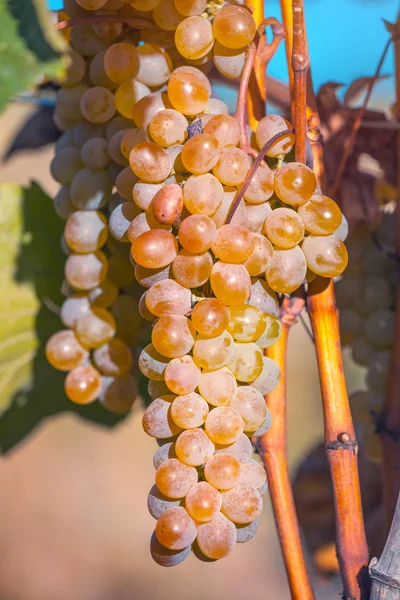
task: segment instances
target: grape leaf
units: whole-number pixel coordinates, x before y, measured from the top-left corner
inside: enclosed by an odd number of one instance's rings
[[[25,437],[43,419],[61,412],[73,411],[90,420],[108,426],[116,424],[122,418],[107,412],[98,402],[82,407],[75,405],[66,398],[63,387],[64,374],[56,371],[47,363],[44,353],[44,347],[48,338],[61,327],[60,318],[52,308],[60,305],[63,298],[60,291],[65,258],[59,245],[64,223],[55,215],[51,200],[35,182],[27,190],[13,183],[0,184],[0,412],[0,451],[6,452]]]
[[[60,74],[62,70],[61,52],[66,49],[66,40],[55,30],[51,21],[50,14],[47,10],[45,0],[0,0],[0,21],[2,30],[1,34],[0,55],[0,112],[4,108],[11,97],[32,85],[45,76],[50,77]]]

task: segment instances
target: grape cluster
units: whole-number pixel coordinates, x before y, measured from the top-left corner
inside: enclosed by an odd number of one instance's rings
[[[396,212],[388,212],[383,214],[381,222],[371,230],[366,223],[361,223],[350,234],[348,239],[349,265],[343,277],[335,284],[339,315],[339,319],[342,344],[350,348],[352,357],[355,363],[366,368],[366,389],[356,391],[349,396],[353,417],[360,431],[361,440],[367,456],[374,462],[380,462],[381,456],[380,443],[375,431],[374,421],[370,413],[379,414],[382,410],[387,389],[392,345],[395,331],[395,311],[397,270],[396,253]]]
[[[66,16],[78,18],[92,13],[94,21],[73,26],[70,36],[71,49],[68,73],[57,95],[55,121],[65,132],[58,142],[50,171],[62,187],[53,202],[57,213],[66,220],[63,245],[68,256],[65,269],[68,296],[60,313],[66,329],[50,338],[46,351],[51,365],[68,372],[64,388],[71,401],[85,404],[98,398],[108,407],[128,408],[135,398],[131,350],[138,347],[138,313],[152,327],[151,339],[138,356],[139,371],[149,379],[148,391],[152,400],[143,417],[143,429],[161,444],[154,458],[156,482],[147,499],[150,512],[157,522],[151,546],[153,558],[165,567],[180,563],[195,548],[209,559],[221,559],[231,552],[236,542],[246,542],[254,536],[266,486],[265,469],[252,458],[251,438],[265,433],[271,420],[264,398],[279,382],[280,368],[262,352],[281,337],[277,294],[289,294],[316,275],[334,277],[342,272],[348,261],[344,243],[346,223],[336,203],[319,192],[313,172],[306,165],[284,161],[295,143],[290,123],[275,114],[262,119],[251,137],[254,154],[277,134],[281,134],[255,173],[248,175],[254,159],[239,147],[241,128],[222,101],[211,97],[211,84],[206,75],[213,66],[229,77],[240,77],[247,48],[257,30],[250,12],[244,7],[215,0],[106,0],[67,0],[64,9]],[[96,21],[96,14],[146,18],[155,25],[135,32],[123,25],[123,19]],[[235,203],[238,193],[244,197]]]

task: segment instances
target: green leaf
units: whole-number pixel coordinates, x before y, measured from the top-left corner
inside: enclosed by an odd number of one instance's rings
[[[63,229],[63,223],[54,212],[51,200],[35,182],[27,190],[10,183],[0,185],[0,409],[0,451],[5,452],[19,442],[43,419],[64,411],[73,411],[88,419],[104,425],[114,425],[122,418],[107,412],[98,402],[82,407],[75,405],[66,398],[63,387],[65,374],[55,370],[47,363],[44,353],[45,343],[51,335],[62,327],[57,311],[63,300],[60,290],[62,281],[65,258],[61,250],[60,241]]]
[[[1,28],[0,51],[0,110],[4,109],[11,97],[29,87],[46,76],[52,77],[62,72],[61,52],[68,48],[64,39],[54,28],[49,12],[46,8],[45,0],[0,0],[0,24]]]

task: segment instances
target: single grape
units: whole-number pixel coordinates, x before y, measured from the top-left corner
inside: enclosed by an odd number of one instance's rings
[[[246,153],[239,148],[229,146],[221,149],[218,161],[213,168],[213,173],[222,184],[229,186],[238,186],[243,183],[251,165],[250,159]]]
[[[195,468],[184,464],[176,459],[168,459],[159,466],[155,476],[156,484],[160,491],[166,496],[173,499],[185,497],[190,488],[198,482],[198,475]]]
[[[223,368],[208,372],[202,372],[198,384],[199,392],[204,399],[210,404],[214,406],[226,406],[231,404],[236,395],[237,385],[235,377],[227,367],[221,367]]]
[[[155,453],[153,457],[153,465],[156,470],[162,463],[171,458],[176,458],[175,447],[175,442],[167,442],[160,446]],[[157,490],[157,493],[160,494],[156,487],[157,486],[153,486],[150,493],[152,493],[154,489]]]
[[[140,212],[137,206],[131,202],[123,202],[115,208],[110,215],[109,222],[109,230],[115,239],[121,242],[129,242],[127,232],[132,221]]]
[[[131,119],[126,118],[120,115],[117,115],[108,122],[105,127],[105,138],[108,142],[118,131],[125,130],[132,128],[132,123]]]
[[[129,163],[133,172],[141,179],[153,183],[159,183],[168,177],[171,170],[171,163],[168,154],[163,148],[152,142],[143,142],[136,145],[132,150],[129,156]]]
[[[262,335],[266,327],[266,318],[264,313],[256,307],[246,304],[231,307],[230,312],[230,322],[227,329],[236,342],[255,342]]]
[[[180,504],[180,500],[172,500],[161,493],[158,489],[154,484],[149,493],[147,500],[147,505],[149,512],[153,518],[157,519],[168,509],[174,507],[178,507]]]
[[[59,150],[55,155],[50,165],[51,176],[59,183],[65,186],[70,185],[77,173],[82,169],[83,165],[79,149],[74,147],[67,147]]]
[[[170,225],[163,225],[157,222],[151,209],[146,212],[140,212],[132,220],[127,230],[127,239],[133,244],[141,234],[152,231],[153,230],[170,232],[172,228]],[[169,240],[166,247],[170,247]],[[159,234],[154,234],[156,239]],[[165,243],[164,238],[163,241]]]
[[[201,254],[193,254],[184,249],[179,252],[172,264],[172,272],[175,279],[182,285],[189,288],[196,288],[201,286],[207,282],[210,276],[213,264],[213,261],[210,253],[208,252]]]
[[[273,211],[268,203],[266,202],[262,204],[252,204],[246,203],[245,208],[245,217],[241,225],[245,227],[250,231],[254,233],[261,234],[266,217]]]
[[[182,21],[183,17],[176,9],[174,4],[174,0],[162,0],[153,11],[153,17],[156,24],[162,29],[169,31],[175,31],[180,22]]]
[[[174,507],[166,510],[157,522],[155,531],[158,541],[164,546],[172,550],[182,550],[193,543],[197,535],[197,529],[195,523],[183,507]]]
[[[292,162],[279,168],[275,174],[274,188],[277,195],[282,201],[293,206],[297,206],[303,204],[311,198],[315,192],[316,186],[316,179],[314,174],[310,168],[300,163]]]
[[[268,347],[275,343],[279,339],[282,332],[282,326],[281,322],[274,314],[270,313],[263,313],[266,323],[266,327],[264,331],[260,337],[256,341],[258,346],[263,349]]]
[[[256,132],[256,138],[257,144],[260,149],[275,136],[289,129],[293,129],[292,125],[284,118],[278,115],[269,115],[262,118],[258,124]],[[294,133],[287,133],[287,134],[280,136],[278,140],[270,147],[266,154],[267,156],[276,158],[277,157],[284,156],[290,152],[294,145],[295,137]]]
[[[223,406],[212,408],[207,417],[205,423],[205,431],[208,436],[214,443],[226,445],[234,443],[240,436],[243,432],[243,422],[241,416],[236,411],[229,407]]]
[[[65,380],[65,392],[68,398],[73,402],[77,404],[88,404],[97,399],[101,390],[102,378],[98,371],[93,366],[77,366],[69,372]]]
[[[185,315],[191,310],[191,292],[172,279],[165,279],[151,286],[146,295],[146,306],[156,316],[162,316],[170,314],[180,314]]]
[[[94,364],[102,374],[112,376],[119,376],[123,375],[129,371],[132,365],[132,355],[127,345],[121,340],[117,338],[114,338],[96,349],[93,354]]]
[[[216,225],[218,227],[222,226],[225,222],[235,197],[237,193],[237,189],[232,187],[225,187],[224,190],[222,201],[219,207],[216,212],[212,215],[212,219]],[[233,225],[241,225],[245,219],[246,213],[246,206],[244,200],[241,200],[232,218],[231,223]]]
[[[177,224],[182,213],[183,205],[182,187],[175,183],[169,183],[157,192],[152,201],[151,207],[154,217],[158,223],[162,224],[171,225]]]
[[[258,525],[258,520],[255,520],[249,524],[245,525],[236,525],[237,537],[237,543],[245,543],[251,540],[255,535],[257,531]]]
[[[262,204],[270,199],[274,191],[274,173],[266,164],[262,163],[257,169],[250,182],[244,194],[244,199],[249,203],[253,205],[261,205],[264,207],[269,207],[268,213],[270,212],[270,208],[268,204]]]
[[[97,124],[91,123],[87,121],[80,121],[73,130],[73,136],[74,144],[80,148],[82,148],[86,142],[94,138],[103,139],[105,131],[103,124]]]
[[[80,120],[82,116],[81,99],[86,92],[90,91],[89,87],[83,84],[79,84],[69,88],[62,88],[57,92],[56,99],[56,111],[61,118],[74,121]]]
[[[217,70],[223,75],[229,79],[238,79],[241,77],[246,58],[247,48],[230,49],[224,46],[218,41],[216,39],[213,50],[213,62]]]
[[[261,514],[263,505],[261,496],[253,485],[245,484],[239,484],[234,488],[222,493],[222,513],[230,520],[236,523],[241,524],[249,523],[258,518]]]
[[[85,314],[90,310],[90,303],[89,299],[87,295],[82,293],[78,293],[71,296],[64,301],[61,307],[61,311],[60,316],[62,323],[68,328],[75,328],[78,319]]]
[[[65,265],[65,276],[69,284],[77,290],[89,290],[99,285],[106,277],[108,268],[107,257],[100,251],[83,255],[73,254],[67,258]]]
[[[144,347],[139,356],[138,363],[139,368],[142,373],[151,380],[162,381],[164,380],[164,373],[167,366],[170,361],[169,359],[159,353],[152,344],[149,344]]]
[[[88,294],[88,298],[91,305],[103,308],[107,308],[114,304],[118,296],[119,292],[118,288],[110,279],[106,278],[100,285],[90,290]]]
[[[178,235],[179,241],[184,248],[190,252],[197,254],[204,253],[210,248],[216,237],[217,233],[217,229],[215,223],[206,215],[195,214],[190,216],[183,220],[179,228]]]
[[[97,348],[109,341],[116,334],[116,323],[112,314],[104,308],[92,307],[90,311],[79,319],[76,326],[76,334],[81,343],[87,348]]]
[[[168,84],[168,97],[174,108],[185,115],[194,116],[204,111],[207,107],[211,92],[211,86],[207,78],[199,69],[188,66],[179,67],[172,72]]]
[[[164,267],[172,263],[178,252],[178,245],[174,235],[159,228],[144,232],[135,239],[132,245],[132,256],[136,263],[144,267],[149,268],[156,269]]]
[[[152,342],[155,348],[164,356],[171,358],[178,358],[190,352],[193,346],[195,339],[195,331],[190,321],[185,317],[181,315],[168,315],[160,318],[156,323],[152,332]]]
[[[61,330],[52,335],[47,342],[45,350],[47,361],[55,368],[62,371],[69,371],[78,366],[87,360],[89,355],[86,349],[81,345],[73,331],[67,329],[65,330]]]
[[[176,454],[181,462],[187,465],[196,467],[205,464],[212,457],[215,448],[213,443],[206,434],[203,429],[198,428],[196,429],[186,430],[181,433],[176,440],[175,447]]]
[[[201,15],[205,11],[207,4],[207,0],[174,0],[174,5],[178,12],[184,16],[189,17],[187,16]]]
[[[266,270],[273,256],[273,247],[267,238],[260,234],[256,233],[253,236],[253,249],[249,257],[244,263],[245,268],[251,276],[262,275]]]
[[[152,200],[158,191],[164,187],[164,183],[158,184],[153,184],[140,180],[133,186],[132,196],[133,200],[142,210],[147,211],[150,207]]]
[[[204,133],[193,137],[186,142],[182,151],[182,161],[186,170],[197,175],[205,174],[213,168],[218,162],[220,155],[220,147],[216,138],[212,135]]]
[[[126,373],[125,375],[116,377],[103,377],[102,388],[99,398],[100,403],[105,409],[114,414],[121,415],[126,414],[131,408],[137,396],[135,380],[132,375]]]
[[[248,436],[243,433],[238,439],[237,441],[232,444],[226,445],[216,445],[215,454],[228,454],[233,456],[238,459],[240,463],[244,463],[251,459],[253,451],[253,448],[250,440]]]
[[[239,226],[229,224],[227,225],[223,225],[217,230],[217,234],[211,248],[215,256],[223,261],[233,263],[242,263],[248,259],[252,252],[254,244],[254,237],[246,228]]]
[[[223,197],[223,187],[216,177],[209,173],[201,175],[193,175],[187,179],[183,188],[183,198],[185,206],[190,213],[195,214],[203,214],[209,216],[213,216],[221,204]]]
[[[70,189],[70,194],[71,200],[75,208],[86,210],[98,210],[104,206],[110,198],[112,190],[113,182],[106,170],[95,170],[84,168],[77,172],[72,181]]]
[[[149,125],[149,129],[152,139],[158,144],[166,148],[174,145],[183,143],[186,139],[187,133],[188,122],[184,115],[173,109],[165,109],[157,112],[152,118]]]
[[[157,87],[165,84],[168,80],[172,71],[173,67],[172,61],[168,53],[165,49],[158,45],[145,43],[137,48],[137,51],[139,55],[140,67],[136,79],[143,84],[150,87]]]
[[[216,297],[225,303],[231,306],[239,305],[245,303],[250,296],[251,284],[250,276],[244,265],[227,263],[219,260],[213,267],[210,278],[211,286]]]
[[[207,403],[200,395],[194,392],[182,396],[178,396],[173,402],[171,408],[171,417],[178,426],[183,429],[193,429],[199,427],[204,424],[209,410]]]
[[[211,457],[204,466],[204,474],[205,478],[213,487],[223,491],[233,488],[239,484],[241,471],[241,464],[237,458],[230,454],[222,452]]]
[[[209,20],[196,15],[187,18],[180,22],[175,32],[175,44],[178,51],[187,59],[198,59],[207,55],[213,47],[214,41],[214,37],[212,27]]]
[[[212,116],[203,129],[204,133],[211,134],[216,138],[220,145],[220,147],[233,146],[237,146],[240,139],[240,128],[236,119],[229,115],[221,114]]]
[[[275,248],[273,256],[269,263],[265,274],[268,285],[275,291],[279,293],[290,293],[297,289],[302,283],[306,275],[307,266],[305,256],[298,245],[290,249],[283,249]]]
[[[132,119],[134,114],[135,108],[138,102],[150,94],[150,88],[136,80],[128,79],[119,85],[115,92],[115,97],[116,109],[121,115],[127,119]],[[141,139],[140,141],[145,141],[145,139]]]
[[[341,217],[341,222],[338,228],[333,232],[340,240],[344,242],[347,238],[349,234],[349,223],[343,213]]]
[[[226,364],[238,381],[248,383],[253,381],[261,374],[263,367],[263,355],[261,349],[254,343],[234,343],[234,350],[231,354]]]
[[[107,221],[103,214],[97,211],[86,211],[78,210],[69,217],[66,223],[64,231],[65,240],[69,247],[75,252],[79,254],[86,254],[94,252],[104,245],[107,239],[108,232],[107,225]]]
[[[309,200],[298,208],[298,213],[302,220],[307,231],[313,234],[320,235],[325,235],[334,233],[341,224],[342,214],[338,205],[332,200],[326,196],[320,194],[316,194]]]
[[[129,79],[133,79],[139,72],[140,59],[138,50],[133,46],[128,43],[120,42],[111,45],[106,51],[104,57],[104,68],[107,75],[112,81],[119,84]]]
[[[172,359],[167,365],[164,374],[165,383],[172,392],[177,395],[182,396],[189,394],[195,390],[199,384],[201,376],[201,371],[195,364],[191,356],[186,355],[179,358]]]
[[[63,87],[72,87],[80,83],[83,78],[85,74],[86,68],[86,63],[83,57],[77,52],[71,48],[67,53],[67,57],[68,63],[66,71],[63,77],[61,82]]]
[[[192,324],[196,331],[205,338],[209,337],[212,338],[221,335],[228,326],[230,319],[230,312],[227,306],[218,299],[211,298],[202,300],[194,307],[191,317]]]
[[[319,236],[311,235],[304,240],[302,246],[302,250],[305,256],[309,268],[318,275],[325,277],[335,277],[341,274],[347,266],[348,260],[348,256],[346,248],[343,242],[334,235]]]
[[[241,472],[239,482],[239,484],[244,485],[251,485],[258,490],[260,494],[266,490],[267,477],[264,467],[260,463],[255,460],[251,460],[241,466]]]
[[[80,100],[80,108],[85,119],[93,123],[104,123],[110,120],[115,115],[115,98],[111,91],[104,87],[96,86],[85,91]]]
[[[155,399],[147,408],[143,416],[142,425],[145,432],[152,437],[162,439],[167,439],[180,433],[181,429],[175,424],[171,417],[171,406],[175,396],[171,395],[165,395]],[[196,479],[193,483],[197,482],[197,476]],[[162,490],[164,494],[166,492]]]
[[[148,269],[139,265],[135,265],[135,277],[138,282],[144,287],[149,288],[156,283],[169,278],[170,276],[171,267],[169,266],[158,269]]]
[[[267,407],[263,395],[256,389],[250,386],[239,386],[235,398],[231,403],[231,407],[237,411],[242,417],[244,424],[244,431],[249,432],[256,431],[264,422],[267,416]]]
[[[194,344],[193,351],[193,358],[197,366],[202,369],[211,370],[219,369],[226,365],[232,357],[234,344],[232,336],[225,330],[223,333],[218,336],[210,338],[198,335]]]
[[[268,214],[265,220],[264,229],[266,235],[272,243],[281,248],[292,248],[301,242],[304,236],[304,225],[302,220],[296,212],[290,208],[277,208]]]
[[[148,140],[146,132],[143,128],[131,128],[126,130],[121,140],[120,147],[121,152],[125,157],[129,159],[130,152],[137,144]]]
[[[213,487],[206,482],[199,482],[190,489],[185,499],[185,507],[191,517],[198,523],[205,523],[210,521],[219,514],[222,503],[221,494]]]
[[[256,24],[251,14],[246,8],[239,6],[232,6],[228,5],[221,8],[217,13],[213,22],[213,32],[216,39],[225,47],[235,49],[242,48],[248,45],[253,39],[256,33]]]

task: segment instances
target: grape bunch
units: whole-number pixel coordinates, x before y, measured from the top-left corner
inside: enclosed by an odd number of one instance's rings
[[[360,223],[350,234],[348,239],[349,259],[349,266],[341,280],[336,283],[336,294],[339,311],[339,319],[342,344],[350,348],[353,361],[366,369],[366,389],[355,391],[350,396],[350,403],[354,419],[358,427],[362,443],[368,458],[374,462],[380,462],[380,443],[376,434],[371,411],[378,415],[382,410],[387,389],[391,354],[395,329],[395,310],[397,267],[396,257],[396,211],[383,213],[381,222],[371,230],[366,223]]]
[[[265,469],[253,458],[250,438],[265,434],[271,421],[264,397],[279,384],[280,368],[263,352],[281,337],[278,294],[289,294],[317,275],[336,277],[347,265],[346,221],[334,201],[320,193],[312,169],[288,159],[295,140],[290,123],[278,115],[265,116],[251,135],[251,155],[239,147],[242,131],[224,103],[213,97],[207,73],[214,66],[229,77],[240,77],[247,48],[257,32],[251,13],[244,7],[215,0],[131,0],[130,4],[115,0],[67,0],[64,15],[78,19],[92,14],[94,23],[83,22],[70,29],[70,65],[56,100],[55,121],[66,132],[59,138],[50,171],[62,186],[54,201],[55,211],[67,221],[62,243],[67,256],[65,271],[67,297],[60,314],[66,328],[49,339],[46,351],[51,365],[68,372],[65,382],[66,395],[74,402],[87,403],[100,399],[107,408],[128,409],[135,397],[132,354],[138,354],[138,368],[149,380],[147,389],[152,400],[143,417],[144,430],[160,442],[154,460],[156,482],[148,498],[149,512],[158,520],[150,547],[155,560],[166,567],[178,564],[193,550],[213,561],[229,555],[237,542],[246,542],[254,536],[266,486]],[[250,173],[255,154],[278,133],[277,139],[256,171]],[[124,26],[124,18],[147,18],[150,26],[138,31]],[[141,320],[151,328],[151,341],[141,350]],[[116,16],[115,20],[95,20],[103,14]]]

